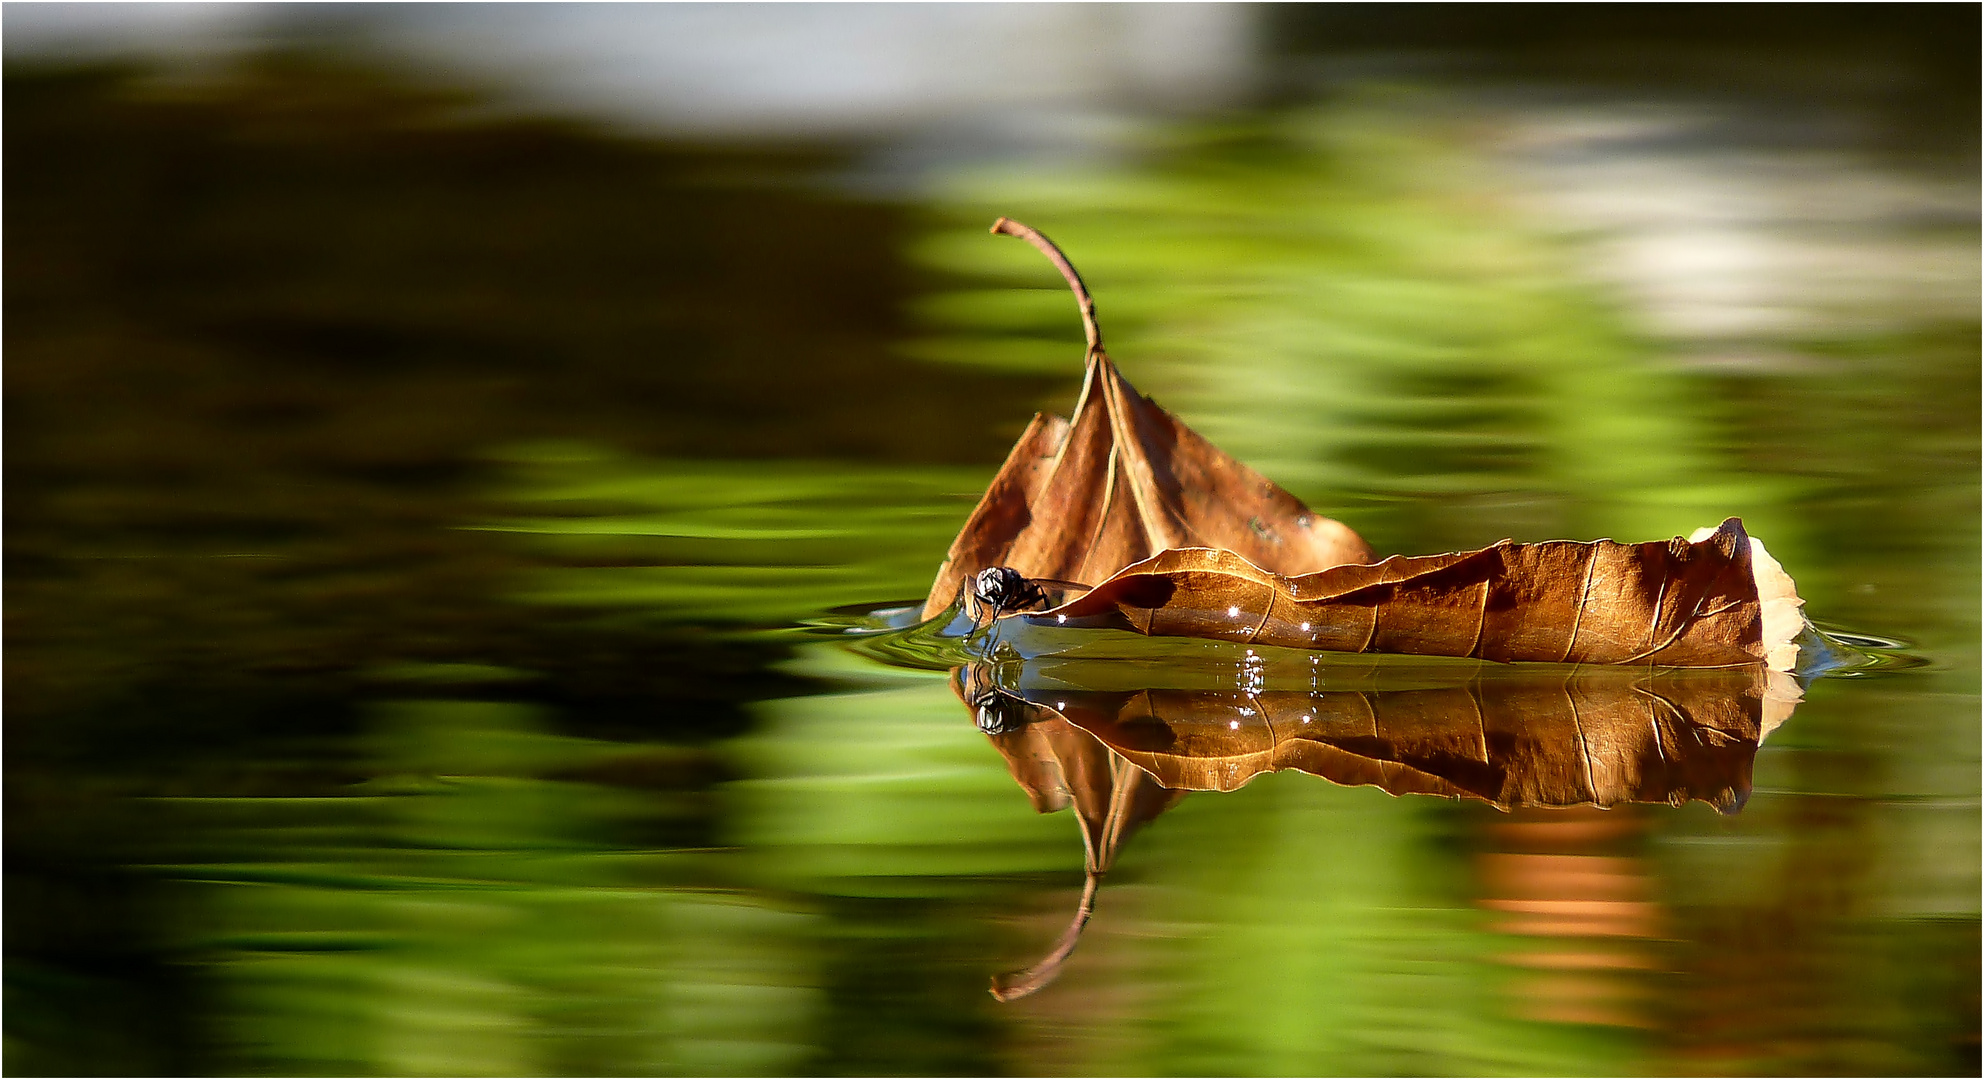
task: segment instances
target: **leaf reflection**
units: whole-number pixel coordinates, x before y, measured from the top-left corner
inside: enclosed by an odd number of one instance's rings
[[[1041,962],[993,980],[993,995],[1004,1002],[1035,992],[1054,979],[1093,912],[1098,886],[1133,833],[1192,791],[1235,791],[1262,773],[1292,768],[1345,785],[1369,785],[1395,795],[1420,794],[1485,801],[1502,809],[1702,801],[1727,814],[1741,809],[1750,794],[1753,757],[1764,738],[1794,710],[1801,694],[1794,679],[1760,669],[1652,669],[1603,666],[1340,663],[1315,668],[1307,689],[1269,687],[1265,664],[1207,669],[1137,667],[1128,682],[1185,684],[1128,686],[1120,662],[1056,659],[966,665],[952,670],[952,687],[1040,813],[1075,807],[1086,850],[1084,891],[1074,919]]]

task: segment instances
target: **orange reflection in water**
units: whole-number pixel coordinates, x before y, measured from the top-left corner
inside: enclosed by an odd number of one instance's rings
[[[1657,1027],[1643,974],[1661,967],[1650,943],[1661,938],[1666,920],[1641,857],[1631,853],[1643,837],[1646,818],[1634,808],[1602,810],[1587,807],[1558,810],[1521,810],[1484,830],[1489,848],[1478,856],[1479,906],[1498,915],[1489,928],[1525,940],[1496,956],[1497,962],[1515,970],[1507,1000],[1514,1016],[1528,1020],[1638,1028]]]

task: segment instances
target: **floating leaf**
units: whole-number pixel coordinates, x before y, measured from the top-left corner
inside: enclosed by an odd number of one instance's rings
[[[1753,544],[1733,517],[1698,541],[1501,543],[1476,551],[1420,557],[1392,557],[1376,564],[1340,566],[1295,578],[1271,573],[1228,551],[1198,548],[1165,551],[1123,569],[1084,594],[1040,615],[1017,616],[1042,625],[1117,628],[1155,636],[1187,636],[1306,649],[1467,657],[1489,660],[1704,667],[1749,665],[1789,659],[1781,647],[1804,628],[1795,597],[1775,600],[1769,627],[1753,564]]]
[[[1826,662],[1824,655],[1811,655],[1814,646],[1826,646],[1826,639],[1811,628],[1802,611],[1804,601],[1797,595],[1795,583],[1758,539],[1751,537],[1750,558],[1761,612],[1766,666],[1777,671],[1810,670]],[[1715,530],[1704,526],[1689,537],[1689,542],[1701,542],[1712,536]]]
[[[1076,296],[1088,341],[1086,381],[1071,421],[1037,414],[953,543],[921,610],[929,620],[962,596],[978,620],[1051,605],[1050,583],[1081,594],[1031,621],[1314,649],[1475,657],[1493,660],[1673,666],[1797,665],[1806,624],[1792,581],[1734,517],[1685,541],[1500,543],[1477,551],[1373,561],[1369,546],[1348,527],[1313,514],[1293,496],[1228,456],[1133,389],[1106,356],[1088,289],[1062,253],[1040,233],[1001,217],[992,230],[1031,242],[1059,268]]]
[[[1027,427],[950,548],[921,612],[926,619],[945,609],[967,579],[986,567],[1007,566],[1026,577],[1093,582],[1165,549],[1200,546],[1236,551],[1257,565],[1290,575],[1372,559],[1371,548],[1346,525],[1314,514],[1301,501],[1225,453],[1133,388],[1103,351],[1092,299],[1075,270],[1045,236],[1002,217],[992,231],[1023,238],[1044,252],[1064,274],[1079,303],[1088,340],[1085,383],[1070,420],[1039,413]]]
[[[1368,544],[1225,454],[1131,388],[1103,351],[1092,298],[1060,250],[1034,230],[1001,217],[992,231],[1026,239],[1057,265],[1078,299],[1088,343],[1085,384],[1071,420],[1036,414],[955,541],[920,611],[926,624],[902,635],[926,661],[944,653],[916,636],[941,622],[947,638],[960,617],[988,661],[953,670],[953,686],[1039,812],[1075,807],[1086,849],[1084,890],[1075,917],[1041,962],[994,980],[993,994],[1005,1001],[1037,991],[1056,976],[1092,915],[1100,883],[1131,834],[1191,790],[1233,791],[1261,773],[1293,768],[1348,785],[1484,801],[1503,808],[1702,801],[1730,813],[1747,801],[1755,750],[1802,696],[1790,675],[1804,643],[1826,644],[1805,621],[1793,582],[1735,517],[1684,541],[1499,543],[1480,550],[1373,562]],[[1242,662],[1209,681],[1186,665],[1109,664],[1067,637],[1100,628],[1191,640],[1201,653],[1247,646]],[[1289,656],[1305,658],[1308,686],[1286,686]],[[1162,677],[1184,685],[1121,685]]]

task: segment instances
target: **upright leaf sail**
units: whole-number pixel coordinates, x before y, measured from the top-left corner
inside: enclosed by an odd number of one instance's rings
[[[1705,667],[1761,664],[1773,657],[1752,559],[1753,544],[1733,517],[1698,541],[1501,543],[1476,551],[1421,557],[1393,557],[1372,565],[1341,566],[1292,578],[1271,573],[1227,551],[1198,548],[1165,551],[1124,569],[1088,592],[1029,621],[1054,625],[1127,629],[1148,635],[1201,637],[1297,648],[1465,657],[1490,660]],[[1769,636],[1773,646],[1795,635],[1804,622],[1794,603],[1779,603]]]
[[[991,566],[1008,566],[1026,577],[1094,582],[1162,550],[1184,547],[1211,547],[1236,552],[1261,567],[1290,576],[1372,559],[1372,549],[1346,525],[1314,514],[1301,501],[1225,453],[1134,389],[1104,352],[1093,302],[1076,271],[1044,235],[1002,217],[992,231],[1025,239],[1046,254],[1063,273],[1079,302],[1088,339],[1085,383],[1071,419],[1036,414],[947,553],[921,612],[926,619],[945,609],[972,574]]]
[[[1094,303],[1076,270],[1050,241],[1030,228],[1001,217],[992,232],[1024,238],[1059,267],[1077,298],[1088,341],[1085,383],[1072,420],[1036,415],[950,548],[921,610],[925,620],[945,610],[967,582],[996,584],[999,595],[1024,602],[978,604],[995,616],[1048,603],[1039,583],[1103,583],[1033,620],[1327,650],[1467,656],[1494,660],[1695,666],[1763,665],[1792,671],[1808,629],[1792,581],[1733,518],[1686,541],[1501,543],[1475,551],[1373,562],[1370,547],[1348,527],[1317,515],[1270,481],[1231,458],[1129,386],[1104,351]]]

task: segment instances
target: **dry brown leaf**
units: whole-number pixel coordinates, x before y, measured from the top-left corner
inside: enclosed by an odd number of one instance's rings
[[[1006,565],[1026,577],[1091,583],[1170,547],[1214,547],[1236,552],[1259,566],[1291,576],[1373,558],[1371,548],[1346,525],[1320,516],[1271,481],[1232,458],[1134,389],[1104,352],[1092,302],[1078,274],[1054,246],[1034,230],[1001,217],[992,231],[1026,239],[1054,261],[1075,292],[1089,340],[1085,382],[1070,420],[1038,413],[1020,438],[951,547],[923,607],[922,618],[934,617],[956,598],[961,584],[983,568]]]
[[[1165,551],[1124,569],[1074,600],[1039,615],[1017,616],[1039,624],[1126,629],[1149,635],[1188,636],[1307,649],[1467,657],[1491,660],[1704,667],[1762,664],[1767,660],[1763,612],[1751,559],[1752,547],[1738,519],[1730,518],[1707,538],[1633,544],[1557,541],[1532,544],[1501,543],[1476,551],[1420,557],[1393,557],[1372,565],[1347,565],[1295,577],[1276,575],[1228,551],[1197,548]]]
[[[1008,1001],[1045,987],[1069,958],[1094,910],[1099,885],[1132,834],[1190,791],[1232,791],[1265,772],[1293,769],[1349,786],[1370,785],[1395,795],[1422,794],[1484,801],[1503,808],[1705,801],[1726,813],[1739,809],[1750,795],[1753,759],[1765,730],[1796,705],[1777,697],[1781,675],[1758,667],[1648,670],[1613,666],[1484,668],[1427,679],[1426,672],[1407,673],[1403,683],[1331,669],[1331,680],[1363,684],[1357,688],[1297,690],[1204,688],[1086,689],[1065,684],[1080,671],[1063,666],[1026,689],[1000,685],[988,664],[955,670],[952,684],[1040,813],[1075,806],[1086,850],[1084,889],[1075,917],[1040,962],[994,980],[993,995]]]
[[[1291,495],[1228,456],[1133,389],[1104,352],[1093,303],[1079,275],[1055,246],[1035,230],[1001,217],[992,231],[1027,239],[1059,268],[1077,298],[1088,340],[1086,378],[1072,420],[1036,414],[952,545],[921,610],[926,620],[950,606],[968,580],[976,617],[1049,605],[1043,585],[1107,581],[1033,620],[1326,650],[1468,656],[1494,660],[1695,666],[1764,665],[1792,671],[1806,624],[1792,580],[1734,518],[1687,541],[1502,543],[1476,551],[1373,562],[1370,547],[1345,525],[1315,515]]]
[[[1760,540],[1752,536],[1749,541],[1751,562],[1762,613],[1763,638],[1766,666],[1776,671],[1792,671],[1798,667],[1803,637],[1809,625],[1803,613],[1804,600],[1797,595],[1795,583]],[[1690,543],[1705,540],[1715,531],[1705,526],[1689,536]]]

